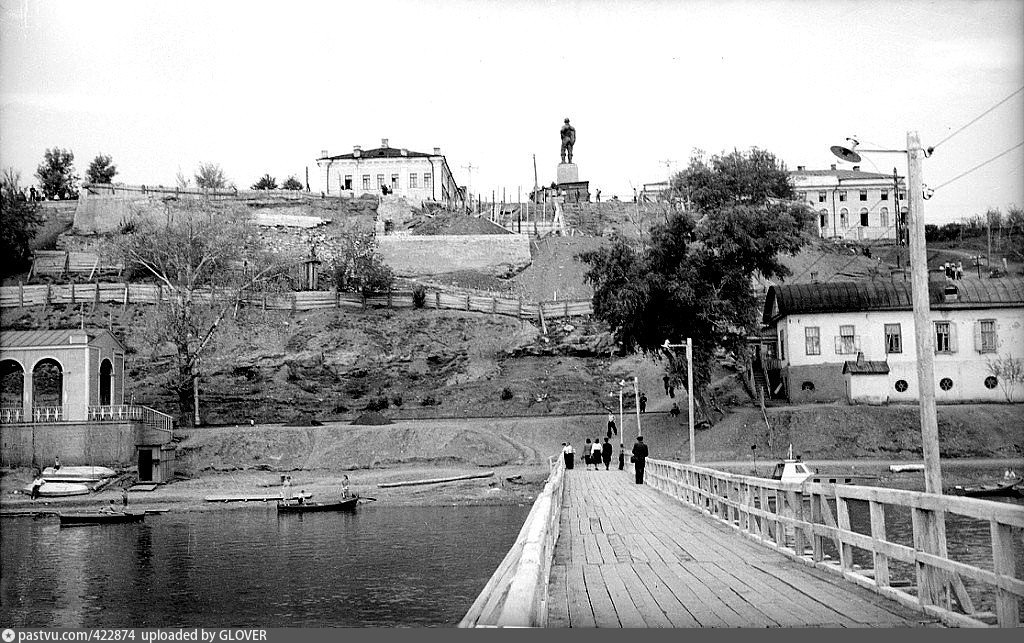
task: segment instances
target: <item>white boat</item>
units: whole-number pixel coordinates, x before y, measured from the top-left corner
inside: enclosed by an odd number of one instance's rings
[[[94,482],[106,478],[115,476],[116,472],[108,467],[96,466],[63,466],[58,469],[50,467],[45,468],[42,473],[42,478],[47,481],[52,482]]]
[[[91,492],[90,488],[86,484],[77,482],[53,482],[44,480],[42,485],[39,488],[38,495],[41,497],[59,497],[79,495],[84,495]],[[32,488],[31,484],[24,488],[24,493],[31,494]]]
[[[868,475],[821,473],[816,471],[812,471],[798,458],[794,458],[792,445],[790,444],[788,456],[783,462],[777,464],[770,478],[784,482],[802,483],[806,482],[838,484],[853,484],[857,481],[871,480],[877,477]]]
[[[924,464],[903,464],[899,465],[889,465],[889,471],[894,473],[909,472],[917,472],[924,471]]]

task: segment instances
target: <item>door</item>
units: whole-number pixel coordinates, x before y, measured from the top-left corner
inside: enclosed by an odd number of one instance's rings
[[[138,473],[139,481],[151,482],[153,465],[152,451],[148,448],[140,448],[138,454]]]

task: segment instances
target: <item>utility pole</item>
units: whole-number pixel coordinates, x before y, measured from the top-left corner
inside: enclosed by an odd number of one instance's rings
[[[917,367],[922,447],[925,469],[925,492],[933,494],[942,494],[939,441],[934,385],[934,367],[933,332],[930,317],[927,260],[925,237],[922,159],[925,154],[916,131],[908,131],[907,136],[910,252],[911,284],[917,358]]]
[[[986,264],[990,271],[992,264],[991,257],[992,253],[991,232],[991,209],[986,211],[987,244],[987,251]]]
[[[539,199],[540,198],[538,193],[539,189],[537,169],[536,162],[536,156],[537,155],[533,154],[533,166],[535,179],[534,186],[534,190],[533,194],[535,199]]]
[[[895,166],[893,170],[894,190],[895,218],[896,240],[895,246],[897,265],[898,268],[902,268],[902,263],[901,259],[902,255],[900,248],[903,242],[901,215],[899,202],[899,187],[897,169]]]
[[[467,170],[468,174],[468,191],[470,194],[466,196],[471,201],[472,187],[473,186],[472,179],[472,173],[473,169],[479,169],[479,166],[474,166],[470,160],[470,164],[462,166],[462,168]]]
[[[638,382],[638,377],[634,375],[633,381],[635,398],[637,425],[638,437],[642,436],[642,432],[640,414],[639,389]]]

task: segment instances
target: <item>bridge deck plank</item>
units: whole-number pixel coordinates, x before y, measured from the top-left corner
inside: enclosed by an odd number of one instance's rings
[[[645,485],[634,485],[631,471],[601,472],[567,471],[559,537],[554,554],[548,598],[548,626],[557,627],[653,627],[786,627],[819,626],[842,627],[874,626],[907,627],[929,621],[919,613],[839,578],[835,579],[742,536],[729,527]]]

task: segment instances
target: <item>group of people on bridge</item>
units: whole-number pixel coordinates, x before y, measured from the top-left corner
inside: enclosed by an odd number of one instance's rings
[[[610,466],[613,450],[609,437],[605,437],[603,444],[596,438],[592,440],[587,438],[584,448],[583,459],[587,469],[599,470],[599,466],[603,463],[606,470],[610,470]],[[630,461],[634,464],[636,484],[643,484],[644,472],[646,461],[649,454],[648,446],[644,442],[642,436],[638,436],[636,442],[633,446]],[[570,442],[562,442],[562,454],[566,470],[574,469],[575,459],[575,450]],[[620,448],[618,470],[623,470],[625,465],[624,452]]]

